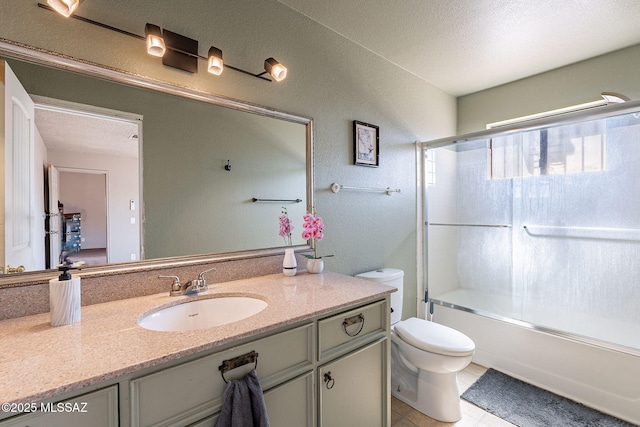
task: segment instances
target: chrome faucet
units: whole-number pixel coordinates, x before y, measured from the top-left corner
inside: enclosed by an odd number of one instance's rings
[[[198,278],[188,282],[189,286],[190,286],[196,290],[196,293],[201,292],[207,291],[208,289],[207,283],[204,275],[209,272],[217,269],[215,267],[204,271],[199,274]]]
[[[200,273],[197,279],[192,280],[182,285],[178,276],[166,276],[160,275],[159,278],[170,278],[174,279],[172,285],[171,284],[170,296],[195,295],[208,290],[207,283],[204,274],[217,269],[215,268],[211,268]]]
[[[170,296],[176,296],[185,295],[186,291],[186,287],[182,285],[178,276],[170,276],[160,275],[159,278],[172,278],[174,279],[170,290]]]

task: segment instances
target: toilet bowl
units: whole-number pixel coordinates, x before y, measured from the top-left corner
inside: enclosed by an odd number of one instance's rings
[[[459,392],[456,374],[470,364],[476,346],[471,339],[460,332],[446,326],[414,317],[401,321],[402,306],[403,271],[395,269],[382,269],[357,275],[362,278],[375,281],[399,289],[391,295],[391,369],[392,395],[419,411],[439,421],[452,422],[460,420],[461,416]]]
[[[392,395],[434,419],[447,422],[455,422],[461,418],[459,391],[457,380],[457,373],[464,369],[471,361],[475,346],[472,340],[458,331],[436,323],[416,318],[411,318],[392,325]]]

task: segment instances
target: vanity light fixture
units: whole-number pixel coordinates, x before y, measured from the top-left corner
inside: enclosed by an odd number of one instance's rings
[[[62,15],[66,17],[70,17],[75,11],[80,4],[80,0],[47,0],[47,3],[57,12]]]
[[[222,51],[215,47],[211,46],[207,57],[199,56],[198,51],[198,41],[189,38],[162,28],[156,25],[148,23],[145,26],[145,37],[106,24],[76,15],[74,12],[83,0],[47,0],[47,4],[37,3],[38,7],[47,10],[57,12],[65,16],[69,17],[141,40],[145,40],[148,54],[162,58],[163,64],[169,66],[193,73],[197,72],[198,58],[207,62],[207,71],[212,74],[219,75],[227,68],[270,82],[273,81],[265,74],[270,74],[275,81],[282,81],[287,75],[287,68],[273,58],[268,58],[264,63],[264,72],[254,73],[224,63],[222,57]]]
[[[152,24],[147,23],[145,26],[145,34],[147,50],[147,53],[153,56],[159,57],[163,57],[166,51],[166,48],[162,32],[159,26]]]
[[[219,76],[222,73],[224,65],[223,64],[222,51],[215,47],[211,46],[208,52],[208,64],[207,69],[209,73]]]
[[[271,75],[277,82],[281,81],[285,79],[287,75],[287,68],[273,58],[266,59],[264,63],[265,71]]]
[[[198,68],[198,58],[205,59],[198,55],[198,41],[182,35],[173,32],[163,28],[162,33],[167,50],[162,57],[162,64],[168,66],[192,73],[196,73]]]

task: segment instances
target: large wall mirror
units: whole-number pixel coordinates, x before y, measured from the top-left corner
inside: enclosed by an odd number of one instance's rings
[[[0,242],[4,274],[0,278],[0,284],[23,282],[56,266],[61,258],[85,261],[92,271],[123,269],[176,261],[231,257],[278,252],[286,244],[279,234],[278,217],[285,208],[294,224],[293,245],[303,248],[308,244],[300,236],[302,217],[313,204],[313,123],[311,119],[164,83],[0,40],[0,56],[27,94],[33,104],[34,144],[30,159],[32,169],[14,178],[20,168],[10,164],[7,143],[4,148],[4,212],[2,224],[4,239]],[[8,186],[28,182],[28,219],[20,223],[14,195],[27,193]],[[12,257],[12,245],[21,237],[32,245],[30,259]],[[18,109],[5,102],[4,112]],[[9,90],[5,81],[5,97]],[[17,271],[22,264],[26,271]]]

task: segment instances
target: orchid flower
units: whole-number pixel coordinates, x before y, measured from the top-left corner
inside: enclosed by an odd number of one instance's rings
[[[279,216],[279,235],[283,237],[285,241],[285,245],[291,246],[292,242],[291,233],[294,228],[288,216],[287,209],[283,207],[282,215]]]
[[[324,225],[323,221],[321,217],[317,216],[315,211],[315,209],[313,213],[308,213],[303,216],[303,227],[302,238],[305,240],[315,240],[314,249],[314,255],[304,255],[308,258],[314,259],[323,258],[317,256],[317,243],[323,239],[324,233]],[[325,255],[325,257],[329,257],[334,255]]]

